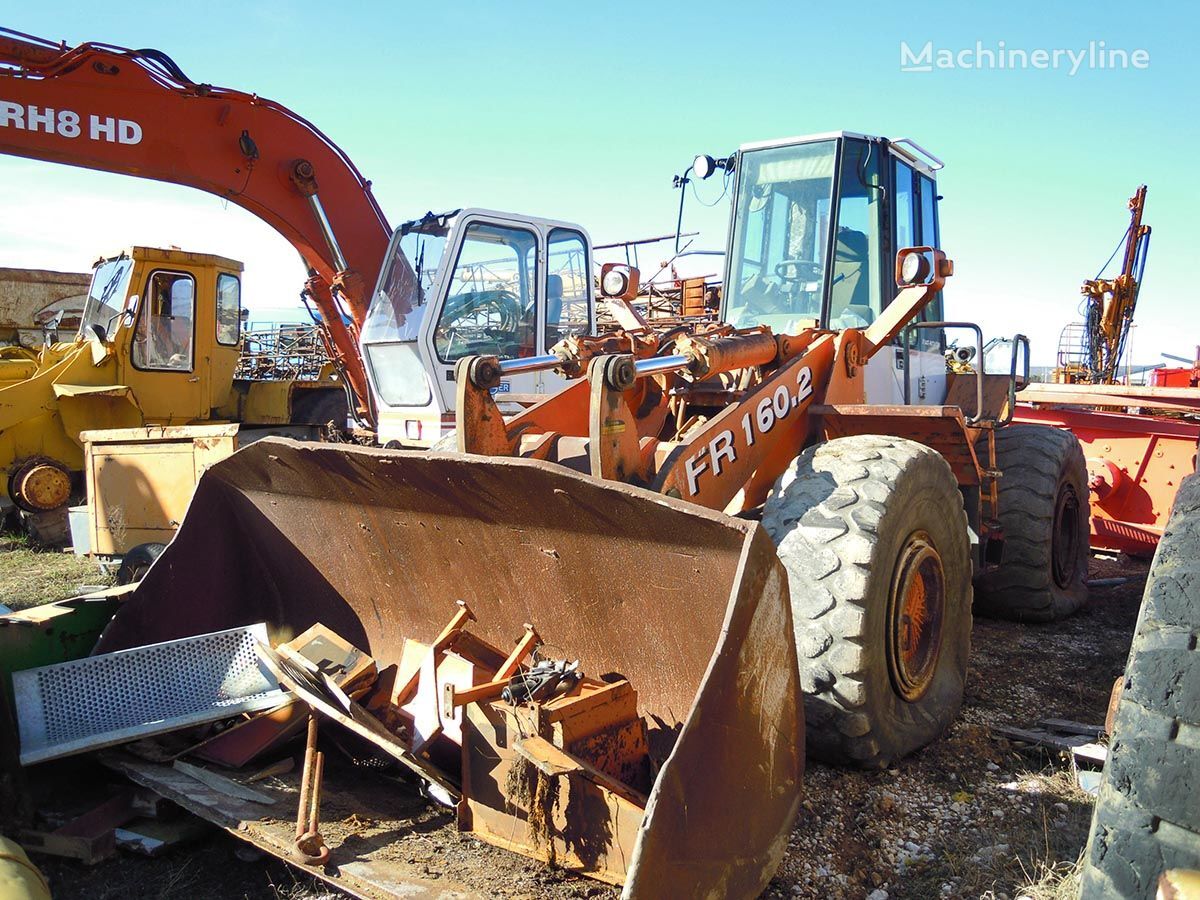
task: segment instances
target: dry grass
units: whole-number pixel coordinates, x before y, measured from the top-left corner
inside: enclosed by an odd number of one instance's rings
[[[1042,862],[1037,865],[1034,871],[1027,873],[1027,879],[1019,888],[1019,896],[1034,900],[1077,900],[1080,890],[1080,875],[1083,857],[1083,853],[1073,862],[1054,862],[1049,864]]]
[[[23,537],[4,535],[0,537],[0,603],[16,610],[72,596],[78,593],[81,585],[96,585],[107,584],[111,581],[94,561],[57,550],[34,549]]]

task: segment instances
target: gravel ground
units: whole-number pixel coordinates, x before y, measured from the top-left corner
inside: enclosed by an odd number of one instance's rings
[[[1037,627],[977,619],[964,708],[946,737],[890,770],[871,774],[812,765],[806,775],[806,799],[785,860],[764,896],[774,898],[968,898],[1045,900],[1072,897],[1074,865],[1085,847],[1092,799],[1077,788],[1065,761],[1020,749],[989,735],[989,725],[1028,727],[1049,716],[1096,724],[1103,721],[1111,682],[1123,670],[1147,568],[1145,563],[1092,560],[1091,577],[1129,576],[1127,585],[1095,590],[1084,610],[1064,623]],[[341,896],[270,858],[241,861],[236,840],[218,832],[203,844],[155,861],[123,856],[90,869],[41,857],[57,897],[165,897],[318,900]],[[513,858],[496,884],[496,893],[511,896],[616,896],[597,882],[541,872],[535,862]],[[478,852],[447,826],[422,837],[448,856]]]
[[[1074,868],[1086,842],[1093,799],[1077,788],[1067,761],[1018,749],[990,735],[989,725],[1031,727],[1042,718],[1061,718],[1092,724],[1103,723],[1112,681],[1123,671],[1147,570],[1145,562],[1119,563],[1092,559],[1091,578],[1126,576],[1131,580],[1121,587],[1094,590],[1085,608],[1069,620],[1051,625],[1020,625],[977,618],[964,706],[956,723],[942,740],[885,772],[860,773],[814,764],[806,775],[806,801],[785,860],[767,892],[767,897],[928,898],[1070,897]]]

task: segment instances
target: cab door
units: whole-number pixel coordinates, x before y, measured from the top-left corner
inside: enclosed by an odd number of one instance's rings
[[[127,353],[120,360],[122,382],[131,388],[148,424],[183,424],[208,418],[206,381],[203,371],[207,359],[197,349],[197,298],[205,287],[203,274],[184,267],[157,266],[150,269],[141,287]]]
[[[539,307],[541,314],[539,354],[546,354],[559,341],[571,335],[595,333],[594,293],[591,274],[590,244],[586,235],[580,231],[564,227],[551,227],[548,232],[545,272]],[[569,381],[553,369],[538,373],[537,393],[548,395],[558,393]]]
[[[530,357],[539,353],[538,277],[539,261],[544,255],[544,239],[535,227],[512,221],[467,216],[456,231],[452,264],[446,268],[439,287],[440,305],[424,336],[445,409],[455,408],[454,364],[462,357],[474,355],[492,355],[504,360]],[[494,391],[499,402],[504,394],[536,394],[538,383],[538,372],[506,376]]]

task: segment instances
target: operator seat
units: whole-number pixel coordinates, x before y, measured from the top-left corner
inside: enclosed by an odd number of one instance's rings
[[[545,333],[545,342],[547,350],[561,338],[560,330],[563,302],[563,280],[560,275],[550,274],[547,278],[547,295]]]
[[[851,307],[871,309],[869,282],[867,267],[869,263],[869,241],[864,233],[847,228],[840,228],[838,232],[834,264],[830,310],[831,323],[839,318]],[[862,318],[860,310],[854,310],[858,317]]]

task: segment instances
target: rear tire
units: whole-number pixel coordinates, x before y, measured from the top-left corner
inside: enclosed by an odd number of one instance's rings
[[[1183,481],[1151,567],[1126,670],[1082,872],[1081,897],[1153,898],[1160,873],[1169,868],[1200,869],[1200,742],[1195,738],[1200,726],[1200,653],[1196,641],[1200,618],[1196,597],[1200,584],[1200,476],[1191,476]]]
[[[976,582],[975,610],[982,615],[1028,622],[1049,622],[1065,618],[1079,609],[1087,599],[1086,577],[1089,548],[1089,493],[1085,458],[1076,438],[1069,432],[1041,425],[1019,424],[996,429],[997,466],[1003,474],[999,481],[999,521],[1005,537],[1003,558],[999,567],[982,575]],[[981,442],[976,449],[986,461],[986,444]]]
[[[930,743],[948,727],[961,704],[970,643],[972,593],[967,521],[956,479],[944,458],[929,447],[909,440],[883,436],[856,436],[833,440],[804,451],[779,479],[766,503],[762,520],[788,573],[802,687],[804,692],[808,752],[819,759],[877,769]]]

